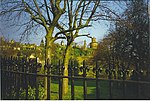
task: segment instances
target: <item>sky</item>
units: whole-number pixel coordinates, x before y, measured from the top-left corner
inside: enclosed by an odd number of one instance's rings
[[[110,27],[110,22],[108,21],[99,21],[99,24],[98,22],[94,22],[90,23],[92,24],[92,27],[88,28],[85,28],[80,31],[79,34],[85,34],[89,33],[90,35],[91,36],[96,38],[98,42],[99,41],[107,34],[108,34],[108,31]],[[12,39],[18,42],[20,38],[20,37],[19,33],[15,27],[9,28],[7,27],[8,23],[6,24],[5,22],[1,22],[0,25],[0,36],[4,36],[7,40],[11,40]],[[42,39],[44,39],[44,38],[46,34],[44,30],[42,29],[40,29],[38,35],[31,35],[23,41],[21,42],[24,43],[34,43],[38,45],[39,45]],[[88,45],[91,41],[92,40],[86,37],[81,37],[76,39],[75,38],[75,42],[79,44],[83,44],[83,41],[86,40],[87,44]],[[119,8],[119,6],[112,4],[115,2],[109,2],[109,5],[108,5],[112,10],[116,10],[114,9]],[[59,43],[62,40],[57,40],[59,41],[55,41]],[[55,34],[55,31],[54,32]]]
[[[95,37],[97,40],[98,41],[103,38],[105,34],[108,34],[109,24],[109,22],[107,21],[100,21],[100,23],[94,23],[93,22],[92,27],[88,28],[86,28],[80,31],[79,34],[87,34],[87,33],[91,35],[89,36]],[[16,41],[19,41],[20,37],[19,32],[15,31],[18,29],[13,28],[9,29],[5,24],[0,24],[0,36],[4,36],[7,40],[11,40],[12,39]],[[40,44],[42,38],[43,40],[45,36],[45,31],[44,33],[43,29],[41,29],[38,35],[33,34],[35,35],[34,36],[32,35],[29,36],[27,40],[26,38],[23,42],[24,43],[34,43],[38,45]],[[86,37],[78,37],[80,38],[76,38],[75,42],[80,43],[78,44],[83,44],[83,42],[85,39],[88,45],[91,41],[91,39]],[[60,42],[61,40],[61,39],[57,41],[55,42]]]

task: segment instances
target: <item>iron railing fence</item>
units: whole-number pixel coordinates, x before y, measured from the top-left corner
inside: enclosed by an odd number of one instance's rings
[[[150,99],[150,82],[146,81],[140,81],[121,79],[122,80],[116,79],[112,79],[112,70],[107,70],[108,75],[108,79],[104,78],[100,78],[99,76],[102,71],[99,67],[97,61],[94,69],[96,77],[87,77],[87,72],[89,71],[85,61],[83,61],[83,66],[79,69],[82,71],[82,75],[75,75],[75,68],[77,71],[77,69],[72,61],[69,67],[70,69],[69,68],[70,75],[68,76],[63,76],[63,67],[61,63],[61,61],[59,61],[57,67],[58,71],[59,72],[55,74],[51,73],[53,65],[47,64],[44,67],[45,74],[40,74],[38,68],[42,68],[42,64],[41,64],[37,62],[37,58],[33,59],[22,58],[16,57],[1,57],[1,80],[2,84],[1,88],[1,99],[29,99],[29,86],[36,89],[35,90],[34,99],[42,99],[38,97],[40,92],[39,89],[39,82],[38,78],[46,78],[47,80],[47,98],[45,99],[51,99],[51,93],[52,93],[51,89],[52,81],[58,81],[59,88],[58,91],[58,95],[59,95],[58,99],[63,99],[63,93],[62,88],[63,78],[68,78],[71,86],[71,95],[70,99],[76,99],[74,95],[78,95],[75,92],[76,81],[80,80],[81,83],[82,81],[83,91],[83,99],[90,99],[87,94],[88,90],[88,84],[90,80],[90,82],[94,82],[95,92],[94,90],[95,95],[94,96],[96,97],[91,99]],[[25,89],[25,98],[21,98],[21,89]],[[106,97],[103,97],[103,92],[107,92]],[[104,88],[103,88],[106,84],[108,86]],[[134,96],[130,96],[131,92]],[[118,96],[118,98],[117,98],[113,96]],[[125,79],[124,75],[123,76]],[[104,83],[103,85],[101,84]]]

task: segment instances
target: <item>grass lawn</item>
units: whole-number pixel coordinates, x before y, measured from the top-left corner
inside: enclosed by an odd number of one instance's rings
[[[144,84],[144,83],[137,86],[139,84],[135,83],[127,82],[125,84],[125,89],[123,90],[123,82],[121,81],[115,81],[111,82],[111,99],[150,99],[150,84]],[[110,93],[109,80],[100,80],[99,83],[99,88],[100,96],[99,94],[100,99],[110,99]],[[82,100],[84,99],[83,86],[83,80],[76,80],[74,81],[75,85],[74,87],[75,93],[74,91],[75,96],[75,100]],[[87,99],[93,100],[91,99],[96,99],[96,81],[92,80],[88,80],[87,83]],[[56,80],[52,79],[51,86],[51,95],[50,99],[53,100],[58,100],[59,98],[59,85],[58,80]],[[29,99],[35,99],[35,88],[31,89],[28,88],[28,93]],[[63,96],[63,100],[70,100],[71,98],[71,86],[69,81],[69,90],[67,94]],[[15,99],[15,94],[17,93],[13,92],[13,93],[8,91],[7,93],[10,94],[7,96],[3,98],[7,99]],[[18,96],[20,96],[20,99],[25,99],[25,94],[26,96],[25,89],[21,92],[19,93],[22,94]],[[40,95],[42,95],[44,94],[44,89],[39,91],[40,94],[39,93],[39,98],[42,99],[43,99]],[[8,96],[12,94],[14,95],[14,97],[10,96]],[[123,92],[124,90],[124,95],[123,97]],[[139,91],[137,89],[138,87],[139,89]],[[139,95],[138,96],[138,91],[139,93]],[[13,91],[16,89],[12,90]],[[41,88],[43,88],[42,86]],[[3,93],[2,94],[3,96]]]
[[[123,87],[122,82],[112,82],[112,94],[111,92],[112,96],[112,99],[123,99]],[[125,99],[137,99],[137,91],[136,87],[137,84],[126,83],[125,95]],[[108,99],[110,98],[109,93],[109,82],[107,81],[99,81],[100,93],[100,99]],[[92,80],[88,81],[87,82],[87,99],[95,99],[96,97],[96,82]],[[83,94],[83,80],[75,80],[75,99],[78,100],[82,100],[84,99]],[[140,84],[140,94],[139,98],[142,99],[150,99],[150,85],[146,85],[142,84],[141,86]],[[59,99],[59,94],[58,92],[59,86],[57,81],[52,81],[51,88],[51,99],[55,100]],[[63,99],[71,99],[71,86],[69,82],[69,88],[68,95],[67,93],[64,97],[63,95]]]
[[[78,80],[76,82],[75,80],[75,85],[74,89],[75,91],[75,99],[81,100],[84,99],[83,94],[83,81],[82,80]],[[51,93],[52,91],[51,95],[51,99],[58,99],[59,95],[58,94],[58,88],[59,90],[58,86],[59,86],[57,81],[53,81],[55,82],[52,82],[51,89],[52,89]],[[93,95],[95,92],[92,91],[96,88],[94,85],[95,84],[91,82],[89,83],[88,81],[87,85],[88,83],[87,94],[88,95],[90,96],[88,98],[94,99],[95,95]],[[71,99],[71,86],[69,82],[69,89],[68,93],[64,96],[63,95],[63,99]],[[91,95],[92,94],[92,97]]]

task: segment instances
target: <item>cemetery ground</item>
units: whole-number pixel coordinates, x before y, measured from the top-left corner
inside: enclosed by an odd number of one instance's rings
[[[41,99],[39,100],[47,99],[56,100],[60,99],[67,100],[76,99],[74,100],[95,99],[150,99],[150,82],[143,79],[143,81],[139,79],[140,80],[136,80],[132,78],[135,76],[126,79],[120,78],[116,79],[112,77],[110,77],[110,72],[105,74],[105,78],[102,74],[98,76],[99,72],[96,72],[96,78],[94,77],[95,73],[92,77],[92,71],[88,71],[87,75],[86,77],[86,72],[87,66],[83,65],[83,71],[82,69],[83,74],[79,72],[79,75],[71,75],[72,73],[70,70],[69,72],[71,76],[67,76],[67,77],[62,76],[60,71],[58,72],[54,72],[54,70],[50,76],[50,72],[49,71],[47,75],[37,74],[38,70],[34,67],[41,67],[41,65],[35,61],[34,63],[32,59],[28,61],[23,61],[23,59],[18,59],[16,62],[15,58],[13,62],[9,62],[14,58],[10,58],[6,59],[6,58],[2,60],[7,60],[9,63],[5,66],[6,61],[3,61],[3,68],[1,69],[2,77],[2,99]],[[60,95],[62,95],[60,88],[62,88],[62,78],[69,78],[69,87],[68,93],[60,97]],[[44,86],[45,79],[47,79],[46,84],[50,86]],[[51,95],[47,97],[43,94],[46,94],[45,92],[47,90],[47,95]],[[22,61],[23,65],[23,66],[17,61]],[[61,67],[58,70],[62,67],[60,64],[57,66]],[[73,80],[74,81],[74,85],[72,85]],[[124,75],[123,77],[127,76],[128,75]],[[16,65],[12,65],[12,63],[14,64]],[[96,68],[98,69],[96,64]],[[89,75],[88,74],[91,74],[91,76]],[[103,72],[105,72],[104,69]],[[47,89],[44,88],[47,87]],[[74,90],[71,89],[74,88]]]
[[[138,96],[141,99],[150,99],[149,93],[150,91],[150,86],[149,84],[145,84],[139,83],[139,85],[135,82],[126,82],[125,85],[125,97],[123,94],[124,91],[123,86],[123,81],[111,81],[111,99],[137,99]],[[104,80],[100,80],[99,83],[100,99],[110,99],[110,87],[109,85],[110,81],[105,79]],[[83,84],[83,80],[75,80],[74,83],[75,84],[74,88],[75,100],[84,100]],[[92,80],[87,80],[87,99],[93,100],[91,99],[96,99],[96,81]],[[54,79],[56,80],[52,80],[51,85],[51,94],[50,99],[53,100],[58,100],[59,98],[59,84],[58,80]],[[70,100],[71,98],[71,82],[69,82],[69,89],[67,94],[63,96],[63,100]],[[35,99],[35,91],[29,90],[28,93],[28,99]],[[25,99],[25,93],[20,96],[20,99]],[[139,96],[138,94],[137,87],[139,87]],[[41,94],[39,94],[39,99],[43,99],[44,98],[40,98]],[[40,92],[38,93],[44,93],[44,90]],[[39,86],[42,87],[44,89],[44,87],[43,86]],[[39,89],[41,89],[40,87]]]
[[[122,99],[123,97],[123,83],[118,81],[119,82],[115,81],[113,82],[112,80],[111,84],[112,88],[111,86],[112,99]],[[101,80],[99,81],[100,93],[100,99],[109,99],[110,95],[108,94],[110,94],[109,89],[110,91],[109,86],[109,81],[107,80]],[[128,82],[129,83],[126,83],[125,99],[136,99],[137,97],[137,88],[136,90],[137,85],[136,83],[132,83]],[[96,82],[92,80],[88,80],[87,83],[87,99],[96,99]],[[83,90],[83,80],[76,80],[75,83],[75,99],[78,100],[82,100],[84,99]],[[140,88],[140,98],[145,99],[149,99],[150,97],[149,93],[147,92],[150,92],[150,85],[148,84],[143,84],[139,86]],[[51,89],[52,87],[51,99],[58,99],[58,87],[59,85],[57,81],[53,81],[52,84]],[[64,99],[71,99],[71,86],[69,82],[69,91],[67,95],[62,98]]]

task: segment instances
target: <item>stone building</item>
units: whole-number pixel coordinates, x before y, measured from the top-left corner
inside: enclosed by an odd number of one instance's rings
[[[65,45],[63,39],[61,42],[61,46],[64,46]]]
[[[98,41],[97,43],[96,38],[92,37],[94,38],[91,38],[92,43],[91,41],[90,46],[90,48],[95,49],[97,49],[98,45]]]
[[[40,47],[43,47],[44,49],[45,44],[44,46],[44,42],[42,38],[40,45]]]

